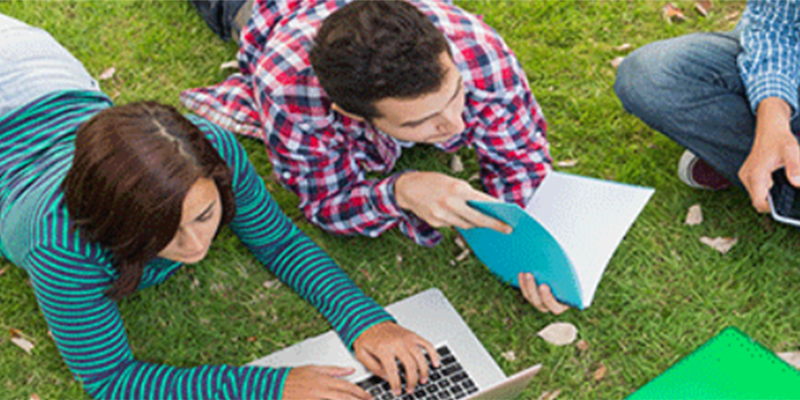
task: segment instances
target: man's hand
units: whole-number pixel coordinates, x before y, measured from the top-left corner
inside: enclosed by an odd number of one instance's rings
[[[790,129],[791,107],[783,100],[779,98],[767,98],[760,103],[757,111],[755,140],[750,153],[737,174],[751,197],[751,201],[754,208],[761,213],[770,211],[767,199],[768,192],[773,184],[771,173],[785,166],[787,177],[793,186],[800,187],[800,145]]]
[[[454,226],[464,229],[479,227],[491,228],[502,233],[511,233],[511,227],[474,209],[467,205],[468,200],[495,202],[499,200],[474,189],[465,181],[439,173],[431,172],[409,172],[400,176],[395,183],[395,194],[398,204],[402,209],[410,211],[435,228]]]
[[[352,374],[355,369],[330,366],[323,366],[309,365],[311,366],[296,367],[291,369],[284,384],[282,399],[287,400],[372,400],[372,396],[357,385],[339,378]]]
[[[537,286],[535,279],[531,273],[519,273],[518,278],[520,286],[520,290],[524,298],[538,310],[545,313],[552,312],[557,316],[569,309],[569,306],[559,303],[554,297],[548,285],[544,284]]]
[[[435,349],[429,342],[412,332],[403,328],[392,322],[382,322],[370,328],[359,336],[353,344],[356,357],[371,372],[389,382],[392,390],[397,397],[402,391],[398,368],[397,359],[402,365],[406,374],[406,384],[407,392],[412,394],[418,382],[422,384],[427,383],[429,374],[428,363],[422,349],[428,354],[434,367],[439,367],[439,357]]]

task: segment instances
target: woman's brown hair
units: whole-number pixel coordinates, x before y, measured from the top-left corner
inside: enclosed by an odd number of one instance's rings
[[[176,234],[180,223],[183,202],[190,188],[201,177],[213,179],[221,195],[223,212],[220,227],[226,224],[235,216],[235,204],[231,185],[232,175],[227,165],[201,131],[172,107],[152,102],[139,102],[103,110],[80,127],[76,134],[73,164],[62,184],[66,204],[74,229],[78,229],[81,239],[97,243],[110,252],[119,276],[107,293],[114,300],[122,299],[135,291],[141,280],[144,266],[169,244]]]

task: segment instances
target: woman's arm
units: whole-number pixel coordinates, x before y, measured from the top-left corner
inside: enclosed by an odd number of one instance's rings
[[[193,398],[219,399],[236,398],[261,399],[279,399],[288,370],[257,367],[237,367],[222,365],[181,368],[138,361],[132,355],[116,303],[103,294],[111,283],[103,261],[90,255],[91,250],[75,245],[50,244],[36,249],[24,260],[39,304],[60,352],[67,365],[89,394],[96,399]]]

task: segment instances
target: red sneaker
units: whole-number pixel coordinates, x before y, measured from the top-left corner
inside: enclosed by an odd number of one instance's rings
[[[679,161],[677,171],[679,179],[691,187],[704,190],[719,191],[730,188],[732,184],[729,180],[710,166],[704,161],[688,150],[686,150]]]

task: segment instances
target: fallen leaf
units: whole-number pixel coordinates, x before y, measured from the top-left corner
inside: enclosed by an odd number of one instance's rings
[[[577,336],[578,329],[571,323],[557,322],[556,323],[552,323],[537,333],[537,335],[552,344],[559,346],[570,344],[574,342]]]
[[[249,342],[255,342],[257,338],[255,336],[251,336],[246,339]]]
[[[738,238],[722,237],[710,238],[705,236],[700,238],[701,242],[715,249],[724,255],[738,242]]]
[[[450,260],[449,264],[452,266],[455,266],[456,265],[456,261],[454,260]]]
[[[740,16],[740,12],[736,11],[735,11],[731,13],[730,13],[725,16],[725,20],[728,21],[738,18]]]
[[[512,362],[516,360],[515,352],[513,351],[509,351],[501,354],[501,356],[507,360],[507,361]]]
[[[24,338],[20,337],[12,337],[11,339],[12,343],[13,343],[29,354],[31,354],[31,350],[35,347],[34,346],[31,342]]]
[[[3,267],[5,268],[0,269],[0,276],[1,276],[7,271],[8,267]]]
[[[402,264],[403,260],[403,256],[399,254],[396,255],[396,260],[398,264]]]
[[[556,162],[556,166],[564,168],[568,168],[573,167],[577,165],[578,161],[577,159],[567,159],[569,160],[564,160]]]
[[[235,60],[231,61],[225,62],[220,65],[220,70],[231,69],[238,68],[239,65],[237,60]]]
[[[703,222],[703,219],[701,207],[698,203],[690,207],[685,220],[685,224],[691,226],[698,225]]]
[[[468,249],[464,249],[455,259],[455,261],[460,262],[467,258],[469,256],[470,252]]]
[[[697,0],[699,1],[695,1],[694,6],[695,10],[697,10],[703,17],[707,17],[708,15],[708,11],[711,9],[712,5],[710,0]]]
[[[359,269],[360,273],[368,280],[366,281],[371,281],[372,279],[372,277],[369,271],[363,269]]]
[[[576,344],[576,347],[581,351],[587,351],[590,347],[587,341],[582,339],[583,340],[579,340]]]
[[[667,3],[663,8],[663,17],[668,23],[672,23],[672,19],[675,18],[679,20],[686,20],[686,18],[681,10],[673,3]]]
[[[40,400],[40,397],[37,395],[39,394],[33,393],[30,398],[30,400]]]
[[[268,290],[280,287],[281,283],[280,281],[276,279],[277,280],[268,280],[263,283],[262,286]]]
[[[97,79],[101,81],[107,80],[111,79],[114,75],[116,71],[115,67],[110,67],[105,70],[99,75]]]
[[[795,351],[793,352],[789,352],[777,353],[778,356],[791,365],[800,370],[800,351]]]
[[[544,391],[537,400],[552,400],[556,399],[557,396],[560,395],[561,391],[560,389],[557,389],[553,391]]]
[[[480,179],[480,175],[476,173],[468,178],[468,181],[475,181],[479,179]]]
[[[453,155],[453,157],[451,160],[450,166],[453,173],[459,173],[463,172],[464,168],[463,164],[460,157],[456,154],[457,155]]]
[[[620,56],[615,58],[610,61],[611,66],[615,68],[615,69],[619,67],[623,61],[625,57]]]
[[[465,243],[463,238],[461,236],[457,236],[459,237],[456,237],[455,242],[456,245],[463,250],[467,249],[466,243]]]
[[[621,52],[627,51],[632,49],[634,47],[629,43],[625,43],[621,45],[614,48],[614,50]]]
[[[200,283],[198,279],[196,278],[195,277],[191,285],[191,289],[193,290],[199,287]]]
[[[607,370],[607,367],[601,362],[600,364],[599,362],[599,366],[593,373],[593,377],[594,381],[598,381],[604,378],[606,374]]]

